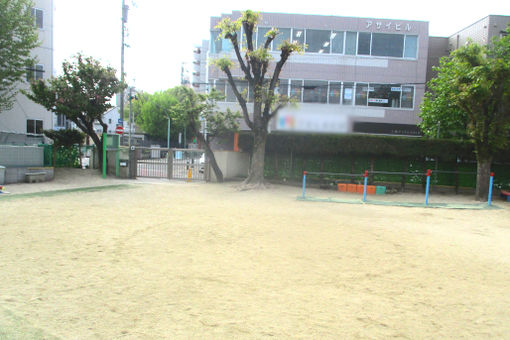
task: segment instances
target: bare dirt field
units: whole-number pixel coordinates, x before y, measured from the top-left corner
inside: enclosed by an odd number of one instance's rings
[[[49,196],[41,195],[0,198],[0,339],[121,339],[330,338],[510,338],[510,203],[495,202],[502,209],[484,210],[431,209],[296,201],[300,188],[277,186],[261,191],[238,191],[233,184],[218,184],[101,180],[91,175],[80,185],[128,183],[128,186],[94,191],[66,192]],[[67,173],[55,182],[30,186],[13,185],[6,188],[14,194],[75,187]],[[310,189],[310,195],[325,196],[322,191]]]

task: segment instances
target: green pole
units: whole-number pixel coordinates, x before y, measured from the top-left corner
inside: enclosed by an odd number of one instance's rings
[[[120,155],[120,135],[116,135],[115,137],[116,143],[116,150],[117,148],[116,155],[116,177],[119,177],[119,173]]]
[[[102,137],[103,151],[103,172],[102,177],[105,178],[106,178],[107,162],[106,149],[107,151],[107,134],[105,133],[104,132]]]

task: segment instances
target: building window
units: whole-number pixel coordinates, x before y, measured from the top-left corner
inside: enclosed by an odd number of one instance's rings
[[[367,101],[369,88],[367,83],[357,83],[356,86],[356,92],[355,105],[365,106],[367,105]]]
[[[44,15],[43,14],[43,10],[35,8],[32,8],[31,12],[32,16],[35,20],[35,26],[40,29],[44,28],[43,27],[43,19]]]
[[[354,90],[354,83],[352,82],[344,82],[343,87],[342,104],[345,105],[351,105],[353,104]]]
[[[331,53],[343,54],[344,42],[344,32],[342,31],[333,31],[331,34]]]
[[[289,28],[278,28],[279,34],[277,34],[273,41],[272,51],[280,50],[280,46],[285,40],[290,41],[291,35],[291,29]]]
[[[31,81],[36,80],[43,79],[44,70],[44,66],[40,64],[36,64],[38,65],[34,65],[27,67],[26,80],[30,82]]]
[[[401,109],[402,108],[404,108],[413,109],[414,97],[414,86],[402,86]]]
[[[417,55],[418,40],[418,36],[414,35],[407,35],[406,34],[405,39],[404,58],[409,58],[416,59]]]
[[[295,99],[299,102],[302,101],[302,80],[291,80],[290,97]]]
[[[280,79],[279,81],[278,88],[276,89],[278,94],[282,95],[280,96],[288,97],[289,87],[289,83],[288,79]]]
[[[263,47],[266,41],[267,41],[267,37],[265,36],[271,29],[272,28],[264,27],[259,27],[257,28],[256,39],[257,39],[256,44],[256,48]],[[270,50],[271,46],[271,44],[269,47]]]
[[[43,121],[41,120],[27,119],[27,134],[34,134],[41,135],[43,132]]]
[[[341,83],[339,82],[330,82],[329,87],[329,101],[327,101],[331,104],[338,104],[340,103]]]
[[[404,39],[404,35],[398,34],[372,33],[372,40],[371,55],[374,56],[399,57],[403,57]]]
[[[214,86],[217,91],[224,97],[226,96],[225,92],[226,88],[226,81],[223,79],[216,79],[214,82]],[[225,101],[225,98],[224,98],[220,101]]]
[[[305,37],[305,30],[303,29],[295,29],[294,27],[293,32],[292,41],[297,43],[303,46],[304,45]]]
[[[358,45],[357,54],[360,55],[370,55],[371,41],[371,33],[361,32],[359,32],[358,39]]]
[[[306,29],[306,43],[307,45],[306,52],[319,53],[330,53],[330,43],[331,31],[322,30]]]
[[[303,102],[308,103],[326,103],[327,101],[328,85],[328,81],[324,81],[304,80]]]
[[[401,89],[400,84],[370,84],[370,90],[368,100],[368,106],[390,107],[399,108],[400,106],[400,101]]]
[[[61,127],[65,127],[66,119],[64,115],[62,114],[58,114],[57,116],[56,114],[57,120],[57,125],[55,126]]]
[[[357,40],[357,32],[346,32],[345,55],[354,55],[356,54]]]

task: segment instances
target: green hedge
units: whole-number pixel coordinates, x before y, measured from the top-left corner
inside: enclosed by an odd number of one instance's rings
[[[471,143],[457,141],[411,137],[380,136],[368,135],[335,135],[293,134],[273,133],[268,136],[266,147],[265,178],[272,178],[300,180],[303,170],[342,173],[361,173],[373,165],[375,171],[404,172],[416,172],[417,176],[406,176],[405,183],[422,184],[423,176],[419,175],[429,169],[434,169],[446,171],[476,172],[476,156]],[[495,174],[495,183],[497,187],[510,188],[510,151],[496,155],[493,167]],[[432,178],[432,184],[454,186],[458,183],[459,187],[474,187],[476,182],[476,174],[436,174]],[[402,182],[402,175],[387,175],[375,174],[372,179],[377,182]],[[252,147],[252,139],[250,134],[241,134],[239,141],[240,148],[246,151],[250,151]],[[345,180],[352,180],[347,176]]]

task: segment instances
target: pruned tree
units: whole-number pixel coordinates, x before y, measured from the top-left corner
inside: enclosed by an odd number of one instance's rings
[[[438,123],[441,122],[441,130],[447,132],[449,127],[460,131],[454,135],[466,136],[471,140],[475,147],[477,162],[476,200],[487,200],[491,165],[494,155],[509,145],[510,138],[510,34],[498,40],[494,41],[491,46],[486,47],[471,43],[455,51],[448,57],[442,59],[440,65],[437,69],[438,73],[437,77],[429,82],[430,91],[426,96],[420,116],[423,120],[421,126],[423,131],[430,136],[435,136]],[[510,28],[506,31],[510,33]],[[442,123],[446,121],[448,125]]]
[[[238,20],[233,21],[229,18],[223,19],[217,26],[220,30],[220,37],[229,40],[232,44],[236,56],[237,66],[241,73],[243,78],[248,81],[250,87],[253,91],[253,109],[251,113],[248,108],[248,93],[239,90],[235,82],[236,76],[233,75],[235,64],[232,60],[226,57],[218,59],[214,62],[226,75],[229,84],[240,106],[243,118],[250,130],[253,138],[253,146],[248,177],[244,182],[244,187],[262,187],[264,182],[264,166],[265,148],[268,131],[268,124],[289,101],[289,99],[276,93],[280,75],[286,62],[293,52],[303,52],[304,46],[297,42],[285,41],[278,47],[280,58],[273,67],[271,63],[273,57],[269,51],[271,44],[279,33],[277,29],[272,29],[265,34],[265,42],[257,48],[254,40],[258,22],[261,18],[259,13],[248,10],[243,12]],[[244,34],[243,41],[245,45],[241,51],[239,32],[242,26]]]
[[[115,70],[111,67],[103,67],[100,62],[91,57],[85,57],[78,53],[73,63],[67,61],[63,61],[63,74],[47,81],[40,80],[31,83],[30,91],[24,91],[25,95],[33,101],[43,106],[48,110],[57,114],[61,114],[74,123],[93,140],[99,154],[99,168],[102,168],[102,153],[103,139],[94,130],[94,121],[99,122],[105,132],[107,131],[107,124],[103,122],[103,114],[112,107],[110,101],[114,94],[118,93],[125,86],[117,79]]]
[[[219,111],[215,103],[223,97],[214,89],[208,94],[197,94],[191,89],[184,86],[180,86],[172,89],[177,99],[179,104],[171,108],[175,115],[181,119],[191,130],[193,134],[197,137],[200,144],[204,146],[207,157],[218,182],[223,182],[223,174],[216,161],[214,154],[211,149],[209,141],[204,134],[204,130],[207,129],[208,133],[218,136],[224,135],[225,133],[237,131],[239,128],[237,121],[241,118],[239,114],[227,109],[226,111]]]
[[[29,0],[0,0],[0,113],[11,108],[15,97],[18,92],[18,83],[22,82],[28,68],[32,68],[35,63],[35,58],[31,56],[31,52],[35,47],[39,46],[38,35],[38,30],[34,22],[34,18],[32,14],[33,1]]]

